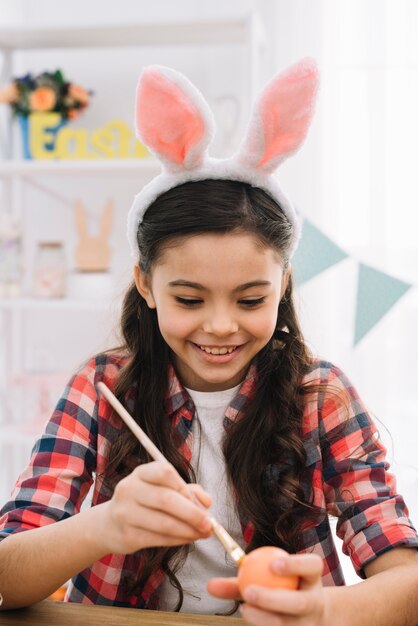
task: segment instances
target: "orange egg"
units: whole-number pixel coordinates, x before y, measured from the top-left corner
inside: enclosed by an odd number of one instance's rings
[[[287,554],[284,550],[273,546],[265,546],[256,549],[245,556],[238,570],[238,586],[242,595],[244,590],[248,585],[253,584],[270,588],[297,589],[299,580],[297,575],[283,575],[275,574],[271,569],[271,563],[275,558],[282,557]]]

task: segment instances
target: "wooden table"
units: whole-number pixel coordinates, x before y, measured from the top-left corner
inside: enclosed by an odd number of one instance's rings
[[[216,616],[210,615],[197,615],[185,613],[175,613],[115,607],[95,606],[70,603],[44,601],[29,608],[10,611],[0,611],[0,626],[15,626],[19,625],[32,626],[167,626],[183,625],[194,626],[219,626],[223,625],[242,626],[246,623],[242,618]]]

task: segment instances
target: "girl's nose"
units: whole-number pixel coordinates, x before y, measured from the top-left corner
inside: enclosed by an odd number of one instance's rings
[[[213,311],[208,316],[204,323],[203,328],[204,332],[221,337],[225,337],[237,332],[239,328],[238,324],[233,316],[226,311]]]

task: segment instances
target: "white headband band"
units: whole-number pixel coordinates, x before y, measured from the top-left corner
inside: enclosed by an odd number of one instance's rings
[[[294,228],[293,237],[289,252],[290,257],[296,249],[300,236],[300,222],[292,205],[273,173],[282,162],[298,150],[306,136],[312,117],[319,80],[317,67],[313,59],[306,58],[276,76],[266,85],[253,109],[249,125],[243,140],[236,154],[226,159],[215,159],[207,156],[207,149],[214,135],[215,125],[211,110],[200,92],[184,75],[170,68],[155,65],[145,68],[139,78],[136,95],[136,132],[138,137],[162,163],[162,173],[149,182],[136,196],[128,215],[127,234],[133,258],[138,259],[137,230],[147,209],[158,196],[172,188],[187,182],[209,179],[220,179],[241,181],[264,190],[277,202]]]

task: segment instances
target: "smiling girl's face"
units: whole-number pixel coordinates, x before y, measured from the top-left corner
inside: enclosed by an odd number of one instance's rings
[[[272,336],[276,326],[279,303],[287,285],[289,272],[284,273],[282,263],[277,253],[272,248],[264,246],[250,233],[207,233],[188,237],[175,246],[166,248],[152,269],[151,275],[145,275],[135,265],[135,281],[139,292],[145,299],[149,307],[156,309],[160,331],[171,350],[176,371],[184,386],[199,391],[217,391],[234,387],[242,381],[254,356],[266,345]]]

